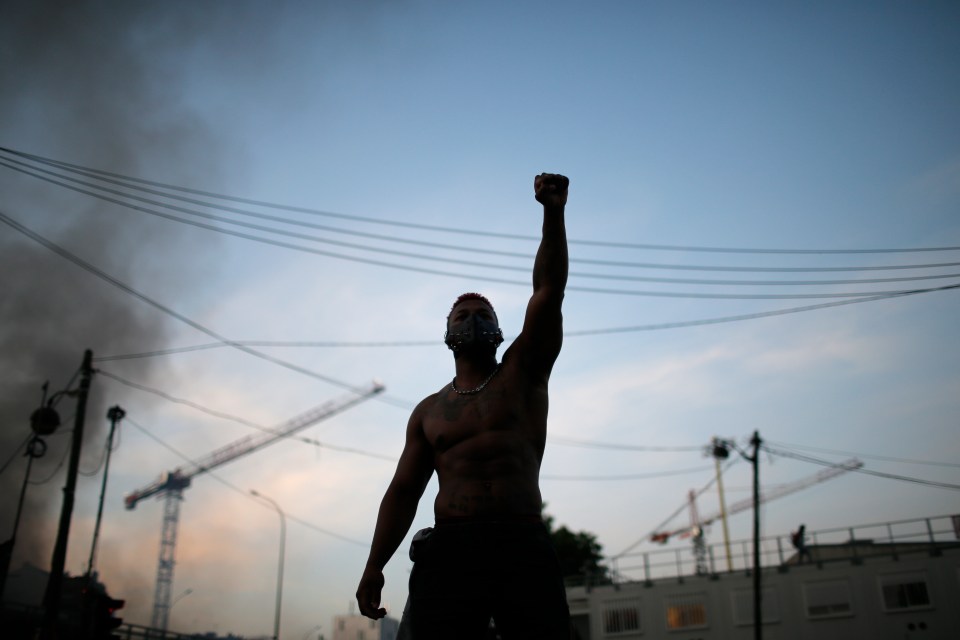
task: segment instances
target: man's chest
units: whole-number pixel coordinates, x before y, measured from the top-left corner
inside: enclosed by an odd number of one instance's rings
[[[484,389],[482,393],[470,395],[460,395],[449,389],[439,394],[436,400],[424,417],[423,423],[424,433],[434,450],[441,454],[456,445],[470,440],[483,439],[490,435],[522,430],[525,422],[525,408],[521,399],[515,397],[502,387],[498,386],[494,388]]]

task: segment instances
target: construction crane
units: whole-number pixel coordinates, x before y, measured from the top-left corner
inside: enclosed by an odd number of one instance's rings
[[[163,630],[167,629],[174,564],[174,560],[183,491],[190,486],[194,477],[266,447],[316,423],[342,412],[383,391],[385,387],[376,381],[369,385],[339,399],[331,400],[291,419],[275,428],[256,435],[247,436],[217,450],[199,460],[164,473],[154,482],[139,490],[130,493],[124,497],[125,508],[132,511],[141,500],[154,496],[164,497],[164,507],[154,603],[151,626]]]
[[[725,515],[722,510],[701,518],[698,513],[696,502],[696,492],[691,490],[688,495],[690,511],[690,525],[670,531],[654,532],[650,537],[651,542],[665,544],[673,537],[687,538],[692,536],[696,563],[696,573],[701,574],[707,573],[706,554],[706,547],[704,539],[704,528]],[[823,470],[813,475],[778,487],[766,492],[761,492],[758,502],[763,503],[794,493],[811,486],[833,478],[846,472],[861,468],[864,464],[860,460],[853,458]],[[726,516],[751,509],[754,501],[750,498],[729,505],[726,511]]]

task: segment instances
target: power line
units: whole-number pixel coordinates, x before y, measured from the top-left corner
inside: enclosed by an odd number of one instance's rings
[[[242,222],[157,201],[89,183],[41,169],[29,167],[34,170],[122,197],[221,223],[306,241],[323,243],[350,249],[413,259],[491,269],[526,272],[528,267],[496,264],[399,251],[328,239],[256,224]],[[331,252],[222,228],[182,218],[73,186],[0,162],[0,166],[4,166],[62,187],[134,210],[199,228],[256,242],[329,257],[385,267],[451,277],[471,277],[466,274],[457,274]],[[674,278],[571,272],[571,276],[606,280],[714,286],[804,286],[854,284],[875,284],[937,279],[958,278],[960,274],[936,274],[891,278],[815,280],[731,280]],[[568,285],[569,290],[620,295],[634,295],[660,297],[742,299],[844,297],[886,292],[815,294],[715,294],[624,290]],[[234,209],[227,209],[241,214],[285,223],[359,235],[373,235],[343,230]],[[486,281],[525,286],[529,283],[483,276]],[[899,265],[890,268],[907,268],[956,265],[960,263],[943,263],[939,265]],[[495,251],[491,253],[529,258],[533,256]],[[474,250],[464,247],[445,246],[457,250]],[[381,236],[378,238],[395,241],[399,239]],[[192,201],[207,206],[218,207],[208,203]],[[425,243],[431,246],[442,246],[435,243]],[[410,243],[421,244],[418,240]]]
[[[801,445],[766,441],[770,444],[783,449],[796,449],[841,455],[854,456],[858,458],[863,458],[902,463],[911,464],[960,468],[960,463],[955,463],[932,461],[898,457],[866,454],[834,449],[823,448]]]
[[[10,458],[5,462],[0,470],[0,475],[2,475],[10,465],[18,456],[20,454],[21,450],[25,448],[27,444],[34,436],[31,432],[26,438],[13,452]]]
[[[98,369],[98,374],[132,388],[152,394],[170,402],[183,405],[221,419],[227,420],[268,433],[275,434],[274,430],[259,424],[237,416],[209,408],[196,402],[176,397],[163,391],[130,381],[108,371]],[[685,452],[702,450],[703,446],[687,446],[669,447],[617,444],[548,437],[548,442],[555,444],[591,448],[657,452]],[[678,475],[699,471],[710,467],[674,470],[647,474],[630,474],[615,476],[542,475],[540,479],[557,480],[628,480]],[[329,444],[311,438],[296,436],[285,436],[286,438],[319,447],[394,462],[397,458],[360,449]]]
[[[305,222],[300,220],[264,214],[131,185],[119,180],[104,178],[89,170],[66,169],[83,176],[158,196],[278,223],[391,242],[457,251],[493,255],[531,260],[534,256],[530,254],[490,249],[476,246],[454,245],[366,232]],[[578,258],[574,255],[569,261],[577,263],[622,267],[667,269],[773,272],[840,271],[944,267],[960,265],[960,263],[944,263],[929,265],[905,265],[858,267],[824,267],[814,268],[796,267],[780,268],[758,267],[722,267],[691,265],[672,265]],[[654,282],[697,284],[789,285],[866,283],[872,281],[862,280],[818,281],[808,282],[786,281],[720,281],[714,280],[610,276],[603,274],[585,274],[572,272],[571,275],[600,278],[627,279]],[[207,215],[194,211],[139,197],[79,180],[7,158],[8,162],[52,176],[139,201],[195,215]],[[3,166],[43,179],[39,175],[4,164]],[[46,161],[47,165],[65,169],[58,163]],[[876,282],[902,281],[904,279],[881,279]],[[324,239],[307,236],[315,241],[330,242]],[[422,254],[416,254],[417,258],[430,259]],[[503,268],[483,263],[484,267]],[[217,218],[228,223],[235,223],[228,219]],[[364,250],[373,250],[368,247],[360,246]],[[537,238],[524,236],[530,241]]]
[[[469,278],[482,281],[528,287],[529,282],[487,276],[479,277],[475,274],[456,273],[333,252],[271,239],[230,230],[161,212],[69,185],[41,176],[35,176],[53,184],[137,211],[211,231],[278,247],[370,265],[454,278]],[[889,291],[789,294],[743,294],[632,290],[568,285],[565,290],[602,294],[689,299],[713,299],[736,300],[844,298],[878,295],[896,295],[903,291]],[[299,239],[317,241],[362,250],[433,261],[451,262],[463,265],[524,271],[528,269],[517,267],[481,263],[366,247],[299,234],[231,220],[210,214],[192,211],[172,205],[161,204],[161,206],[212,220]],[[128,194],[121,194],[125,197],[142,200]],[[0,161],[0,166],[10,166]]]
[[[64,448],[63,454],[58,464],[48,476],[42,480],[28,480],[29,484],[34,485],[41,485],[46,484],[55,478],[66,462],[70,452],[70,446]]]
[[[569,481],[612,481],[635,480],[642,480],[674,476],[690,474],[712,469],[711,465],[699,467],[637,474],[599,475],[540,475],[540,480]]]
[[[574,331],[563,335],[569,337],[660,330],[734,322],[803,312],[841,306],[934,292],[952,290],[960,288],[960,284],[920,289],[889,294],[881,294],[849,300],[842,300],[777,310],[689,321],[684,321],[591,330]]]
[[[921,294],[946,291],[960,288],[960,284],[914,290],[892,295],[882,295],[803,306],[784,309],[695,320],[564,332],[564,338],[609,334],[673,329],[750,320],[810,311]],[[329,348],[408,347],[436,346],[436,340],[427,341],[372,341],[368,342],[350,341],[339,342],[335,341],[312,342],[308,341],[235,341],[236,343],[252,346],[292,347],[311,348],[320,347]],[[111,355],[94,358],[96,362],[102,362],[153,357],[229,346],[222,343],[208,343],[206,344],[136,353]]]
[[[274,341],[254,340],[248,341],[238,340],[237,343],[249,346],[270,347],[323,348],[374,348],[435,346],[439,345],[439,340],[405,341],[315,341]],[[222,343],[206,343],[197,345],[155,350],[137,353],[109,355],[94,358],[94,362],[103,362],[144,358],[177,354],[224,347]]]
[[[960,490],[960,485],[888,473],[871,470],[864,467],[858,468],[848,468],[849,471],[890,479],[922,485],[955,490]],[[773,455],[790,458],[811,463],[834,468],[846,468],[841,464],[835,463],[804,455],[783,450],[774,449],[768,446],[763,446],[762,449],[768,453]]]
[[[671,446],[641,445],[634,445],[618,443],[609,443],[574,439],[562,437],[550,437],[550,442],[561,445],[588,448],[609,449],[621,451],[671,452],[678,452],[701,451],[705,448],[701,445]]]
[[[122,174],[90,168],[0,146],[0,151],[48,165],[81,173],[112,177],[125,181],[222,200],[286,211],[324,216],[379,225],[464,235],[472,237],[481,236],[503,239],[539,241],[535,236],[499,233],[485,230],[456,228],[388,220],[329,212],[311,208],[291,206],[259,200],[238,197],[126,176]],[[880,249],[773,249],[645,244],[573,239],[570,243],[594,246],[652,250],[721,253],[771,254],[871,254],[936,252],[960,250],[960,246]]]
[[[98,373],[127,386],[156,395],[171,402],[188,406],[212,416],[228,420],[269,433],[276,433],[272,429],[233,415],[211,409],[195,402],[179,398],[159,390],[126,380],[112,373],[98,369]],[[617,444],[558,438],[547,438],[551,444],[556,444],[592,448],[660,452],[682,452],[703,450],[703,446],[686,446],[672,447]],[[541,475],[540,479],[547,480],[595,481],[634,480],[673,476],[702,471],[712,467],[702,467],[637,474],[597,476],[559,475]],[[319,447],[337,451],[356,454],[392,462],[396,462],[397,458],[354,448],[324,443],[310,438],[286,435],[289,439],[299,441]]]
[[[273,429],[231,414],[212,409],[198,403],[173,396],[165,392],[127,380],[115,374],[98,369],[98,373],[129,387],[155,395],[173,403],[184,405],[212,416],[237,423],[267,433],[280,436],[289,440],[302,442],[316,447],[356,454],[389,461],[396,462],[396,458],[359,449],[334,445],[306,437],[279,433]]]
[[[152,299],[104,272],[58,245],[31,230],[0,211],[0,221],[11,227],[55,253],[112,285],[150,305],[164,313],[213,338],[221,343],[258,358],[288,369],[348,390],[354,392],[359,392],[359,388],[353,385],[271,356],[231,340]]]

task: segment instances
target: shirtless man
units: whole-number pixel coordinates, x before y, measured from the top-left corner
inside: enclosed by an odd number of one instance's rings
[[[417,535],[411,555],[416,561],[410,579],[409,621],[414,640],[483,638],[492,617],[503,640],[569,638],[569,614],[559,566],[540,515],[542,502],[538,479],[546,440],[549,376],[562,344],[561,306],[569,271],[564,215],[569,179],[557,174],[541,174],[534,179],[535,199],[543,205],[542,239],[533,266],[533,293],[527,307],[522,331],[497,364],[496,351],[503,339],[493,306],[480,294],[465,294],[456,300],[447,319],[446,343],[454,353],[456,374],[453,381],[419,403],[408,420],[405,445],[394,476],[381,503],[370,554],[356,593],[361,614],[376,620],[387,614],[380,604],[384,579],[382,570],[408,532],[421,497],[434,471],[438,474],[439,491],[434,504],[436,527]]]

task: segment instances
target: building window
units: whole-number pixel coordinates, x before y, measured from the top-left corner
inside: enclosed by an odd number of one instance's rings
[[[621,599],[604,602],[602,609],[603,632],[605,636],[616,636],[621,634],[641,631],[640,604],[639,599]]]
[[[881,575],[879,579],[884,609],[889,612],[928,608],[932,605],[926,579],[923,573],[900,573],[902,574]]]
[[[752,589],[739,589],[731,592],[734,623],[739,626],[753,626],[754,603],[753,599],[754,593]],[[780,622],[779,606],[776,589],[771,588],[762,588],[761,623],[766,624]]]
[[[829,580],[803,584],[803,589],[807,613],[807,617],[813,619],[848,616],[853,615],[852,602],[848,582],[844,580]]]
[[[705,594],[667,596],[666,601],[666,622],[668,630],[673,630],[697,628],[705,628],[707,624],[706,599]]]

